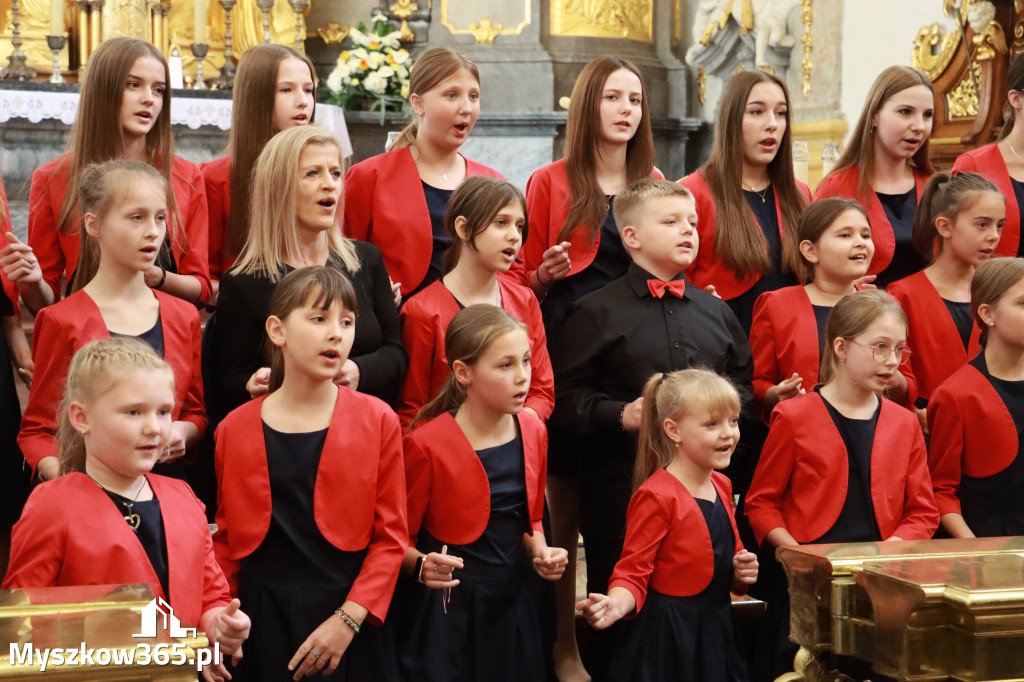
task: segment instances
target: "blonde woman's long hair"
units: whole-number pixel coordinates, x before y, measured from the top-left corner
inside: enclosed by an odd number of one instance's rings
[[[341,153],[339,143],[325,130],[313,124],[289,129],[276,134],[266,145],[260,154],[254,171],[249,232],[246,237],[245,245],[232,272],[238,274],[264,273],[276,282],[283,276],[282,261],[298,262],[300,258],[296,199],[299,181],[299,160],[302,153],[308,146],[328,146],[338,150],[340,167]],[[355,274],[361,267],[354,245],[341,234],[340,225],[327,231],[329,252],[340,259],[349,274]],[[335,213],[335,221],[340,221],[344,208],[344,192]]]

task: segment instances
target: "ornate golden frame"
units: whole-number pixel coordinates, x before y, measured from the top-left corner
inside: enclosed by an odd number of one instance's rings
[[[473,22],[465,29],[456,28],[448,19],[448,6],[449,0],[441,0],[441,23],[454,35],[473,35],[478,44],[492,44],[497,35],[519,35],[526,26],[530,24],[532,19],[531,0],[523,0],[524,19],[515,29],[506,29],[500,23],[496,23],[487,17],[483,17],[479,21]]]

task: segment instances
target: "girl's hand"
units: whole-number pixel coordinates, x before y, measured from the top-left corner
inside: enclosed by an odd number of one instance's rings
[[[402,299],[401,286],[401,282],[394,282],[389,278],[391,289],[396,307],[400,307]]]
[[[751,585],[756,582],[758,573],[758,561],[755,554],[744,549],[734,555],[733,560],[733,566],[734,572],[733,579],[734,585]]]
[[[231,675],[223,664],[223,662],[218,663],[212,663],[205,666],[202,670],[202,676],[205,682],[222,682],[233,679]]]
[[[249,636],[251,626],[251,622],[248,616],[240,610],[240,599],[234,598],[227,607],[220,608],[207,628],[207,635],[214,642],[218,642],[223,653],[232,654],[232,664],[237,666],[243,657],[242,644]]]
[[[571,262],[568,252],[571,243],[567,241],[548,248],[543,254],[542,263],[538,268],[537,275],[538,280],[544,287],[550,287],[553,283],[562,279],[568,274],[571,268]]]
[[[772,406],[784,400],[803,395],[805,394],[805,389],[801,388],[802,379],[798,374],[794,373],[791,377],[768,389],[765,396],[765,403]]]
[[[590,593],[587,598],[576,603],[576,609],[582,612],[592,627],[598,630],[606,629],[624,616],[626,612],[622,610],[623,605],[616,599],[608,595],[596,593]]]
[[[154,264],[147,268],[144,274],[144,280],[147,286],[154,289],[161,281],[165,279],[164,270],[159,266]]]
[[[704,288],[705,292],[721,300],[721,296],[718,294],[716,289],[714,285],[709,285]]]
[[[926,443],[930,435],[930,431],[928,426],[927,417],[927,408],[917,410],[916,414],[921,426],[923,434],[926,440]]]
[[[60,473],[59,461],[56,456],[46,456],[41,459],[36,468],[36,476],[42,481],[51,480],[59,477]]]
[[[270,367],[264,367],[257,370],[250,378],[246,384],[246,389],[252,398],[261,397],[269,392]]]
[[[643,402],[643,398],[641,397],[626,405],[621,417],[621,423],[622,429],[628,432],[634,432],[639,431],[641,424]]]
[[[294,671],[293,680],[298,680],[318,674],[325,676],[331,675],[337,668],[342,657],[355,636],[355,631],[339,617],[332,614],[301,644],[288,665],[289,671]]]
[[[432,552],[427,554],[422,566],[421,575],[416,578],[430,589],[443,589],[457,586],[461,582],[453,576],[453,570],[464,568],[464,561],[460,557]]]
[[[548,547],[546,546],[537,551],[532,560],[532,564],[535,571],[543,578],[550,581],[556,581],[561,578],[568,562],[568,553],[566,549],[557,547]]]
[[[877,275],[866,275],[854,281],[854,286],[859,289],[875,289],[878,287],[872,283],[877,279]]]
[[[176,421],[172,423],[171,434],[167,443],[164,454],[160,459],[161,462],[171,462],[180,458],[185,454],[187,447],[187,439],[188,427],[191,423],[180,421]]]
[[[41,269],[31,247],[20,241],[11,231],[5,234],[7,244],[0,251],[0,267],[8,278],[14,283],[19,285],[33,283],[42,281],[42,274]]]
[[[335,384],[356,390],[359,384],[360,378],[360,371],[358,365],[348,358],[339,370],[334,379]]]

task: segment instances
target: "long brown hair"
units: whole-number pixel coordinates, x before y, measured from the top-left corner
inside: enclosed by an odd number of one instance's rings
[[[1011,63],[1007,74],[1006,91],[1016,91],[1024,93],[1024,53],[1017,55]],[[1003,113],[1004,123],[997,140],[1001,140],[1007,137],[1013,129],[1015,122],[1015,113],[1008,100],[1004,102],[1003,109]]]
[[[454,362],[460,361],[469,366],[475,365],[497,339],[515,330],[526,330],[525,324],[501,308],[487,304],[474,304],[463,309],[453,317],[446,331],[444,348],[449,368],[449,374],[436,397],[421,408],[409,427],[410,432],[421,421],[428,421],[442,414],[459,408],[467,399],[466,388],[454,376]]]
[[[59,410],[60,418],[56,437],[58,448],[58,458],[61,476],[80,469],[86,464],[86,450],[83,436],[71,424],[69,414],[70,404],[75,401],[88,403],[123,379],[129,370],[159,370],[165,372],[174,395],[174,375],[171,367],[147,344],[133,337],[111,337],[90,342],[77,351],[71,361],[66,380],[64,394]]]
[[[829,197],[813,202],[803,211],[794,229],[786,230],[783,235],[783,266],[793,272],[802,283],[808,283],[814,279],[814,265],[808,261],[800,250],[800,245],[804,240],[816,245],[821,237],[842,214],[849,210],[858,211],[870,225],[870,220],[863,206],[857,201],[841,197]]]
[[[167,62],[163,54],[152,44],[139,39],[118,37],[105,40],[91,55],[81,90],[78,113],[68,143],[69,160],[64,162],[69,181],[58,221],[58,233],[73,234],[80,232],[80,186],[84,169],[89,165],[123,156],[125,148],[120,112],[128,76],[137,59],[151,56],[163,65],[166,84],[161,112],[146,138],[145,149],[146,161],[160,172],[170,189],[174,154],[174,145],[171,128],[171,94]],[[184,227],[173,190],[167,194],[168,212],[168,237],[164,244],[174,243],[186,252]]]
[[[633,488],[634,492],[653,474],[670,463],[675,455],[675,445],[665,432],[664,420],[678,420],[690,411],[702,407],[706,408],[714,418],[730,418],[739,416],[741,406],[738,391],[729,380],[706,368],[690,368],[666,374],[661,373],[653,375],[649,378],[642,392],[643,399],[638,451],[633,474]]]
[[[898,302],[882,290],[874,289],[866,289],[843,296],[832,309],[828,318],[826,329],[827,340],[825,344],[819,372],[819,383],[825,385],[835,378],[839,361],[835,351],[835,343],[836,338],[851,339],[864,332],[876,319],[885,314],[891,314],[906,328],[908,323],[906,315]]]
[[[86,213],[92,213],[101,221],[122,201],[135,182],[149,182],[154,192],[164,195],[165,200],[172,193],[161,175],[151,165],[130,159],[115,159],[88,166],[83,170],[80,186],[80,203],[83,220]],[[78,263],[72,281],[72,292],[80,290],[96,276],[100,260],[99,242],[83,228],[81,232],[81,244]]]
[[[711,153],[703,172],[717,210],[714,238],[714,254],[741,277],[770,270],[771,262],[764,236],[749,208],[742,191],[743,147],[743,121],[750,92],[758,83],[771,83],[780,87],[784,95],[787,111],[791,111],[790,98],[785,81],[773,74],[756,69],[740,71],[731,78],[722,92]],[[806,201],[795,182],[792,154],[792,123],[787,112],[787,124],[775,156],[767,168],[770,181],[779,199],[782,211],[781,232],[795,228]]]
[[[309,57],[290,46],[271,44],[260,44],[247,49],[240,58],[233,93],[232,125],[226,154],[231,157],[231,209],[224,243],[225,255],[231,261],[235,260],[243,247],[248,230],[252,177],[258,156],[268,141],[278,132],[273,124],[279,68],[282,62],[291,57],[307,63],[314,86],[314,103],[309,122],[315,122],[316,71]]]
[[[337,269],[324,266],[311,266],[297,269],[287,275],[276,285],[269,307],[269,315],[284,321],[293,310],[309,305],[327,311],[337,300],[347,310],[358,316],[356,293],[350,281]],[[282,350],[268,339],[266,344],[270,361],[269,391],[273,392],[282,386],[285,372],[285,364]]]
[[[409,95],[422,95],[436,87],[462,69],[467,71],[480,83],[480,77],[478,67],[463,54],[449,47],[433,47],[417,57],[410,72]],[[389,149],[393,150],[411,146],[415,140],[418,130],[418,118],[413,113],[413,119],[401,132]]]
[[[522,208],[524,219],[522,237],[525,242],[528,229],[528,221],[525,198],[519,188],[502,179],[479,175],[468,177],[459,184],[450,197],[444,218],[445,231],[453,240],[443,255],[443,270],[447,272],[454,268],[462,254],[464,243],[470,248],[475,249],[475,238],[489,226],[501,209],[517,200]],[[466,220],[465,239],[457,233],[456,222],[460,216]]]
[[[636,131],[626,147],[626,179],[628,184],[650,175],[654,167],[655,153],[646,90],[642,75],[637,67],[629,61],[615,57],[603,56],[594,59],[587,64],[576,79],[571,95],[566,125],[564,159],[569,185],[569,212],[558,236],[559,241],[569,240],[578,229],[585,229],[589,242],[595,240],[605,219],[608,208],[608,200],[597,181],[596,168],[601,138],[601,103],[606,82],[612,73],[624,69],[637,76],[641,83],[641,118]]]
[[[927,76],[920,70],[909,66],[895,65],[884,70],[873,83],[847,147],[836,164],[831,174],[857,166],[860,171],[857,193],[862,198],[871,195],[871,183],[874,178],[875,152],[875,128],[871,121],[876,113],[894,96],[900,92],[919,85],[927,87],[930,92],[934,93],[933,85]],[[930,135],[910,160],[910,166],[926,176],[933,173],[934,169],[929,158]]]
[[[1008,257],[990,258],[979,265],[972,278],[971,289],[970,310],[975,322],[981,331],[980,343],[983,347],[987,344],[988,326],[980,316],[979,309],[983,304],[990,308],[995,307],[1008,289],[1024,278],[1024,259]]]
[[[913,223],[912,237],[915,250],[929,263],[933,262],[937,253],[942,252],[944,242],[936,228],[936,220],[940,217],[944,217],[953,222],[960,213],[973,205],[979,192],[993,192],[1005,201],[1005,197],[993,183],[982,175],[972,172],[960,172],[954,176],[949,171],[941,171],[934,174],[925,185]]]

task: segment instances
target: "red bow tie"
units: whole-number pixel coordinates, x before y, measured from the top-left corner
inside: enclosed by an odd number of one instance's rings
[[[681,299],[685,293],[686,283],[684,279],[680,279],[667,282],[657,279],[647,279],[647,286],[652,296],[657,299],[662,298],[667,290],[672,296]]]

